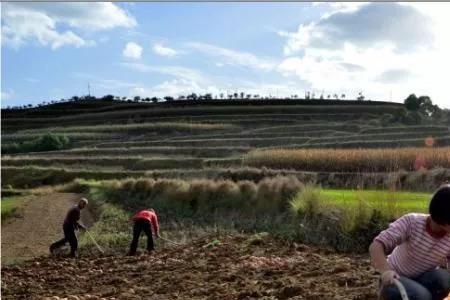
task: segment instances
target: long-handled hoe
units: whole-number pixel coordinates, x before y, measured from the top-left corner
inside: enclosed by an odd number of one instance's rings
[[[96,241],[87,229],[85,229],[86,232],[92,241],[96,246],[99,251],[103,254],[104,254],[104,251]]]
[[[398,279],[394,279],[394,283],[400,292],[400,293],[402,300],[409,300],[409,297],[408,297],[405,289],[403,285]],[[381,292],[378,298],[379,299],[381,299]]]
[[[402,298],[402,300],[409,300],[408,296],[407,295],[406,291],[403,285],[399,280],[395,279],[394,282],[395,286],[396,285],[400,292],[400,294]]]
[[[160,236],[159,238],[163,240],[171,243],[175,245],[180,246],[180,244],[170,240],[162,237]]]

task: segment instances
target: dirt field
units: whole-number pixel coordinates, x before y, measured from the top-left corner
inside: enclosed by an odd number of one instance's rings
[[[256,241],[248,236],[225,236],[214,242],[212,238],[197,240],[186,246],[178,246],[159,251],[152,255],[143,255],[135,257],[82,257],[78,260],[42,258],[17,266],[6,267],[2,269],[2,295],[4,299],[45,299],[45,297],[76,299],[265,299],[376,299],[376,286],[377,278],[366,257],[338,255],[328,251],[296,244],[288,245],[269,237]]]
[[[22,217],[9,220],[2,225],[1,240],[1,252],[2,264],[9,263],[15,261],[20,261],[48,254],[48,248],[51,243],[63,236],[62,229],[62,224],[67,211],[79,199],[79,195],[70,193],[51,193],[53,194],[33,195],[27,197],[23,210]],[[82,222],[89,226],[93,223],[93,219],[88,210],[82,210]]]

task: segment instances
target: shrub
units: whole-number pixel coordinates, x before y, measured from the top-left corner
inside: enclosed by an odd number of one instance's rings
[[[2,148],[2,152],[6,154],[11,153],[37,152],[48,151],[61,150],[67,148],[70,144],[70,140],[66,135],[62,134],[56,134],[48,133],[28,142],[18,143],[14,143]]]
[[[387,126],[393,123],[394,121],[395,123],[395,117],[391,114],[383,114],[380,119],[380,122],[382,126]]]
[[[133,210],[150,207],[163,211],[166,216],[174,218],[192,216],[206,217],[210,215],[236,213],[248,216],[253,216],[258,213],[282,212],[287,210],[288,202],[304,185],[295,177],[277,177],[264,179],[257,184],[248,181],[240,182],[235,182],[228,180],[196,180],[190,181],[167,179],[129,179],[121,182],[115,181],[104,183],[106,196],[112,202]]]
[[[316,188],[311,185],[308,185],[300,192],[289,202],[292,212],[296,215],[304,216],[309,217],[313,217],[317,215],[323,204],[322,198],[320,194],[320,189]]]
[[[407,114],[403,116],[401,120],[402,122],[403,123],[407,125],[417,125],[422,123],[422,117],[419,112],[414,111],[412,112],[408,112]]]

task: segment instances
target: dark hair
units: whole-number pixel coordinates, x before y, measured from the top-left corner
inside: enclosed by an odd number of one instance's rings
[[[450,184],[445,184],[438,189],[434,194],[431,200],[429,207],[429,212],[433,221],[434,221],[440,225],[450,225]]]

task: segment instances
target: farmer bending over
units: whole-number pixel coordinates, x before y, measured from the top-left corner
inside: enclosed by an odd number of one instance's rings
[[[61,247],[67,242],[69,242],[71,248],[70,257],[77,257],[77,253],[78,243],[76,235],[75,230],[81,229],[85,230],[86,229],[83,225],[79,223],[81,210],[88,204],[88,200],[85,198],[81,198],[77,205],[73,206],[67,213],[63,225],[64,238],[60,240],[53,243],[50,247],[50,253],[53,254],[56,249]]]
[[[375,238],[369,249],[373,266],[381,273],[381,297],[386,300],[402,299],[399,290],[394,284],[394,279],[398,279],[404,286],[409,298],[413,300],[442,300],[450,292],[450,272],[441,266],[445,266],[450,255],[450,185],[446,184],[439,188],[432,197],[429,207],[429,214],[409,213],[399,218]]]
[[[133,239],[130,246],[130,250],[128,255],[135,255],[137,250],[138,242],[141,232],[144,231],[147,236],[147,251],[150,252],[154,250],[154,243],[152,233],[152,226],[156,237],[159,237],[159,228],[157,216],[154,210],[151,207],[150,209],[144,210],[139,211],[136,215],[133,216],[132,220],[134,221],[133,232]]]

